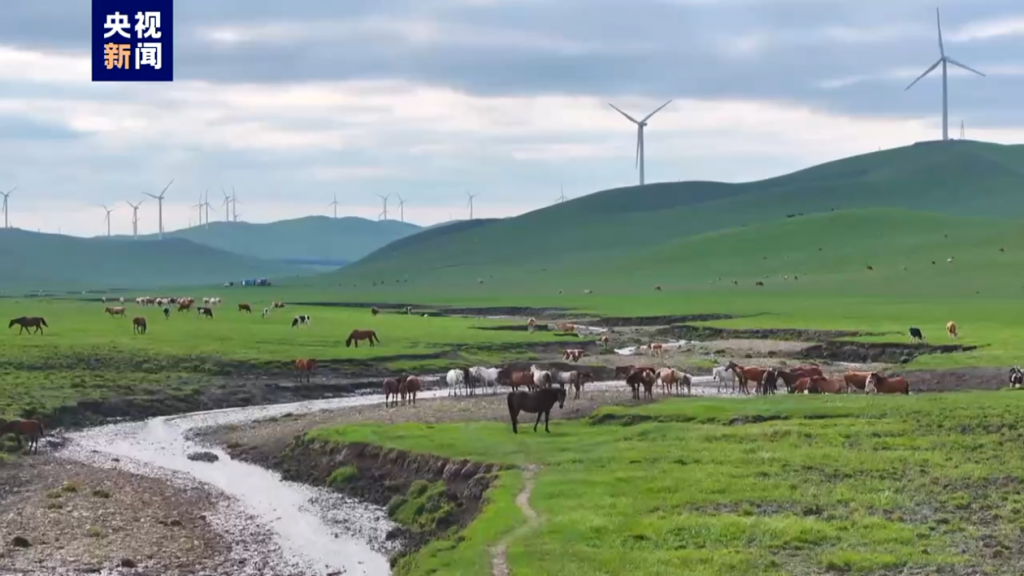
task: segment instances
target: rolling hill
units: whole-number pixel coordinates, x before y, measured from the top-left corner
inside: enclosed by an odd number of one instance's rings
[[[52,234],[43,234],[15,229],[0,229],[0,291],[11,295],[31,290],[60,291],[115,288],[163,288],[180,285],[206,284],[257,277],[279,278],[295,276],[306,272],[306,268],[241,256],[178,238],[155,241],[142,240],[127,242],[104,238],[82,238]]]
[[[238,254],[271,260],[278,260],[301,265],[314,265],[338,267],[358,259],[391,242],[415,233],[421,229],[418,225],[391,220],[375,221],[354,217],[332,218],[321,216],[313,216],[260,224],[240,222],[212,222],[208,225],[198,226],[166,233],[165,237],[183,239],[207,246]],[[156,240],[157,234],[138,237],[145,240]],[[122,240],[131,238],[127,236],[117,236]]]
[[[420,233],[383,248],[343,270],[329,275],[325,280],[343,283],[408,275],[443,282],[501,275],[509,270],[577,269],[581,263],[604,265],[638,258],[652,266],[689,266],[688,262],[666,254],[657,262],[645,260],[645,254],[660,253],[675,242],[705,234],[792,220],[797,236],[808,215],[886,208],[1004,220],[1008,214],[1024,212],[1024,146],[1009,146],[967,141],[944,143],[925,143],[847,158],[767,180],[737,184],[709,182],[668,183],[616,189],[592,194],[516,217],[439,234]],[[863,228],[806,231],[811,239],[820,234],[837,234],[856,246],[864,232]],[[775,232],[762,240],[765,251],[771,248]]]

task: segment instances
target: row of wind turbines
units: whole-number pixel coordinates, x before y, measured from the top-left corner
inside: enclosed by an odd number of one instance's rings
[[[222,186],[222,192],[225,198],[222,205],[225,209],[225,221],[238,221],[237,204],[237,197],[233,186],[232,194],[228,195]],[[162,204],[167,191],[173,183],[173,178],[158,195],[145,192],[143,194],[158,201],[158,216],[159,238],[163,239],[164,228],[162,218]],[[208,188],[200,198],[199,203],[190,208],[197,208],[199,212],[199,226],[204,223],[203,217],[205,208],[205,225],[209,227],[209,209],[211,205],[208,201]],[[138,237],[138,210],[146,200],[141,200],[134,204],[126,199],[125,203],[132,209],[132,233],[134,239]],[[107,236],[111,237],[111,214],[116,208],[109,208],[105,205],[101,205],[105,212],[105,222],[107,230]],[[4,207],[5,217],[5,228],[7,223],[7,204],[5,195]]]

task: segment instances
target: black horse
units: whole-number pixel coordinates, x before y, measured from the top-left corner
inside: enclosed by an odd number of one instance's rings
[[[532,392],[518,391],[507,394],[507,403],[514,433],[518,434],[517,419],[520,412],[537,413],[537,420],[534,427],[535,433],[543,415],[545,423],[545,431],[550,432],[548,426],[550,412],[555,403],[558,403],[560,409],[563,408],[566,397],[566,390],[562,386],[547,388],[542,388]]]
[[[20,317],[10,320],[9,325],[9,329],[15,325],[19,325],[19,334],[28,329],[31,333],[43,333],[43,327],[49,327],[44,318],[40,317]],[[34,328],[34,332],[30,330]]]
[[[762,376],[761,380],[757,383],[756,394],[763,395],[775,394],[778,390],[777,386],[777,382],[780,377],[780,370],[776,369],[768,369]]]

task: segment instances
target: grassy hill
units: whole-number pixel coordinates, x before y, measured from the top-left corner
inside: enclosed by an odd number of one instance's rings
[[[1024,211],[1024,146],[1008,146],[966,141],[946,143],[926,143],[839,160],[773,179],[739,184],[708,182],[666,183],[604,191],[512,218],[443,234],[417,235],[378,251],[331,277],[349,283],[406,273],[412,276],[455,279],[484,277],[513,267],[519,270],[576,268],[580,262],[623,262],[652,253],[662,254],[672,242],[713,232],[792,220],[796,230],[765,231],[766,236],[753,244],[751,250],[770,251],[779,234],[793,233],[810,242],[809,236],[838,234],[845,242],[857,242],[864,229],[803,230],[805,215],[875,208],[889,208],[998,219]],[[672,259],[661,262],[646,261],[652,266],[689,267],[687,260]]]
[[[43,234],[15,229],[0,229],[0,291],[10,294],[33,290],[56,291],[114,288],[136,288],[207,284],[254,277],[282,278],[302,274],[305,268],[241,256],[178,238],[155,241],[142,240],[126,242],[103,238],[88,239],[54,234]]]
[[[295,263],[312,262],[316,265],[329,265],[340,266],[360,258],[393,241],[415,233],[421,229],[418,225],[391,220],[375,221],[354,217],[332,218],[321,216],[313,216],[261,224],[241,222],[213,222],[209,224],[165,233],[165,237],[184,239],[229,252],[266,259],[288,261]],[[139,239],[155,240],[158,236],[150,234]],[[131,239],[119,235],[118,239]]]

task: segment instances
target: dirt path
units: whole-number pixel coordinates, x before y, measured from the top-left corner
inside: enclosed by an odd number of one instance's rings
[[[492,561],[492,576],[508,576],[510,573],[507,561],[507,550],[510,543],[535,528],[539,523],[539,517],[529,504],[529,499],[535,484],[536,473],[539,468],[535,465],[528,465],[523,468],[523,486],[516,498],[516,503],[527,520],[526,524],[513,531],[500,541],[491,549]]]

